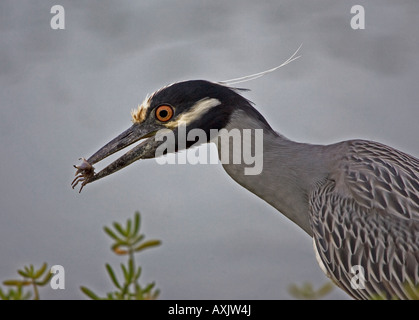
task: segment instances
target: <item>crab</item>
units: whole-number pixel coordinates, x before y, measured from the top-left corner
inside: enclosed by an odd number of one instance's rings
[[[78,158],[83,162],[79,165],[73,165],[77,170],[75,174],[76,178],[72,181],[71,185],[73,189],[81,182],[81,186],[79,192],[80,193],[85,185],[87,184],[94,175],[95,174],[94,169],[94,167],[84,158]]]

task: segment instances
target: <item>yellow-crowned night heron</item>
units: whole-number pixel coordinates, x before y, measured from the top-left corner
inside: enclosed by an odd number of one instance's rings
[[[185,125],[188,132],[193,129],[202,129],[207,135],[209,143],[211,129],[239,129],[263,129],[263,150],[260,155],[263,159],[263,170],[257,175],[246,175],[243,170],[249,165],[239,161],[222,164],[224,169],[235,181],[267,202],[303,229],[312,238],[317,259],[323,271],[339,286],[354,298],[363,299],[378,297],[407,299],[411,297],[412,288],[419,285],[419,159],[377,142],[361,140],[351,140],[329,145],[314,145],[294,142],[275,132],[265,119],[239,91],[225,84],[199,80],[176,83],[160,89],[146,99],[133,114],[133,125],[78,166],[73,187],[79,183],[83,186],[113,173],[139,159],[154,158],[156,150],[163,142],[154,137],[160,129],[169,129],[177,137],[180,125]],[[145,140],[98,173],[94,172],[92,165],[141,139]],[[183,148],[188,148],[195,142],[188,141]],[[183,149],[176,141],[175,151]],[[255,143],[256,139],[248,139],[246,143]],[[227,145],[228,152],[232,153],[231,145]],[[258,152],[253,144],[252,152]],[[218,144],[220,156],[222,147]]]

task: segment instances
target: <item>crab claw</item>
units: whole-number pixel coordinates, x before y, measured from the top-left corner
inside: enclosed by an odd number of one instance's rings
[[[94,167],[84,158],[82,158],[78,159],[83,161],[82,162],[79,166],[73,165],[77,170],[75,174],[76,178],[72,181],[71,185],[73,189],[79,184],[77,183],[81,183],[81,187],[79,191],[79,193],[81,192],[83,188],[89,181],[94,175]]]

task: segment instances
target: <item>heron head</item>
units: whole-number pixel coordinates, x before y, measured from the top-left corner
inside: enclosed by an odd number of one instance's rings
[[[138,108],[132,111],[132,126],[101,148],[86,161],[90,166],[127,147],[138,141],[144,140],[139,144],[98,173],[94,175],[93,168],[89,171],[82,166],[74,166],[78,169],[77,174],[81,174],[84,184],[91,182],[113,173],[127,166],[136,160],[156,157],[156,150],[164,141],[156,137],[162,132],[170,131],[175,135],[173,151],[178,151],[196,145],[196,141],[188,139],[185,144],[180,145],[178,137],[181,126],[186,129],[186,134],[193,129],[199,129],[206,133],[207,142],[211,139],[210,129],[219,130],[226,127],[230,121],[232,114],[239,109],[243,110],[264,121],[263,117],[252,107],[250,102],[237,92],[244,89],[237,89],[218,83],[201,80],[190,80],[169,85],[158,90],[144,100]]]

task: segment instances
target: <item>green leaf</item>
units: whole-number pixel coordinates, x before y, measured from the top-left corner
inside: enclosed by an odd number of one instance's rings
[[[2,300],[6,300],[6,298],[8,297],[8,293],[7,295],[3,292],[1,288],[0,289],[0,299]]]
[[[28,266],[30,267],[25,266],[24,268],[26,272],[28,275],[28,277],[33,278],[34,276],[34,267],[31,263],[31,265]]]
[[[125,237],[127,237],[127,235],[125,231],[122,227],[121,224],[117,223],[119,222],[114,222],[113,225],[116,230],[122,235]]]
[[[114,297],[113,293],[112,292],[108,292],[110,293],[107,293],[106,297],[108,297],[105,299],[110,300],[115,300]]]
[[[152,290],[155,285],[155,283],[153,282],[149,284],[148,284],[144,290],[143,289],[143,293],[148,293]]]
[[[34,279],[36,279],[40,278],[47,268],[47,263],[44,263],[41,268],[37,271],[36,271],[34,275]]]
[[[136,274],[134,276],[134,280],[136,281],[140,278],[142,269],[141,267],[138,267]]]
[[[145,236],[141,234],[140,234],[136,236],[132,239],[132,242],[131,242],[133,246],[140,242],[144,239]]]
[[[29,278],[30,277],[26,269],[25,271],[23,270],[19,270],[21,269],[17,270],[18,274],[25,278]]]
[[[107,300],[121,300],[123,299],[123,295],[119,292],[114,291],[116,292],[111,292],[107,293]]]
[[[127,219],[126,228],[125,232],[126,232],[127,237],[131,237],[131,229],[132,223],[131,219]]]
[[[151,294],[148,299],[151,300],[156,300],[158,297],[160,293],[160,291],[161,290],[157,289],[154,291],[155,292]]]
[[[111,279],[115,286],[119,289],[121,288],[121,286],[118,281],[116,276],[112,268],[109,264],[106,264],[106,269]]]
[[[43,286],[47,284],[51,279],[53,275],[50,271],[49,273],[47,273],[42,281],[37,282],[38,285]]]
[[[140,214],[137,210],[137,212],[135,212],[134,221],[134,225],[133,236],[137,235],[138,231],[139,233],[140,223]]]
[[[32,282],[28,280],[5,280],[7,281],[3,281],[3,284],[7,286],[27,286],[32,284]]]
[[[120,265],[123,272],[123,275],[126,283],[129,283],[130,281],[130,276],[128,271],[124,264],[121,263]]]
[[[149,240],[136,247],[134,250],[136,252],[142,251],[142,250],[153,247],[158,246],[162,243],[161,242],[160,240]]]
[[[129,297],[129,287],[130,283],[126,283],[119,294],[119,298],[120,300],[125,299],[125,296],[128,295]]]
[[[132,281],[134,274],[135,270],[134,269],[134,263],[132,259],[130,258],[129,257],[128,264],[128,269],[130,282]]]
[[[135,294],[133,296],[134,299],[139,300],[144,300],[143,295],[143,291],[140,285],[141,284],[136,283],[135,286]]]
[[[101,298],[97,296],[94,292],[87,288],[83,286],[80,287],[80,288],[82,292],[90,298],[94,300],[101,300]]]
[[[105,226],[104,229],[105,232],[112,238],[117,241],[121,241],[121,239],[109,228]]]

